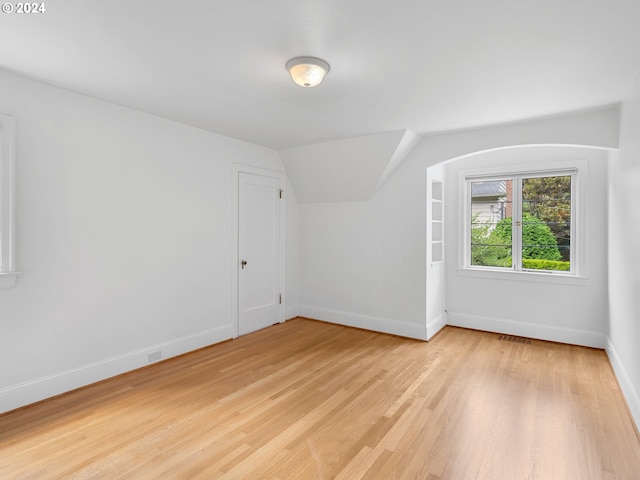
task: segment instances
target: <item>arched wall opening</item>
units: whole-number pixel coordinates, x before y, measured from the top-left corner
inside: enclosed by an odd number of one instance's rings
[[[607,163],[611,149],[610,145],[539,144],[526,143],[495,146],[481,150],[463,152],[427,168],[427,218],[426,313],[428,338],[438,331],[444,324],[602,348],[607,344]],[[479,272],[466,269],[463,261],[465,208],[464,177],[469,174],[493,174],[558,168],[569,164],[580,165],[578,192],[579,237],[580,273],[574,276],[507,272]],[[443,206],[443,229],[444,251],[442,264],[434,266],[430,253],[433,231],[441,227],[429,219],[434,207],[429,193],[434,178],[444,185]],[[444,315],[439,320],[440,309]]]
[[[617,149],[619,112],[616,106],[595,111],[582,112],[564,116],[423,137],[415,148],[368,200],[355,202],[330,202],[304,203],[300,205],[300,301],[297,312],[302,316],[419,339],[428,339],[440,325],[467,320],[469,325],[492,325],[478,323],[471,307],[456,311],[443,301],[429,325],[427,311],[432,287],[450,294],[452,274],[457,274],[455,258],[450,262],[452,233],[446,230],[455,222],[448,221],[444,233],[444,277],[428,283],[427,241],[428,199],[426,174],[440,168],[443,174],[453,165],[466,161],[481,161],[481,154],[522,151],[525,146],[587,147],[579,151],[607,156],[607,149]],[[515,322],[505,324],[494,322],[498,327],[520,327],[527,323],[541,324],[547,338],[559,338],[568,332],[575,337],[576,326],[559,323],[552,326],[553,319],[535,318],[515,318]],[[586,327],[585,343],[602,341],[600,323]],[[486,309],[480,317],[503,321],[503,313]],[[448,181],[444,187],[445,203],[453,192]],[[592,287],[574,287],[570,295]],[[439,318],[447,308],[450,314]],[[507,319],[512,318],[510,311],[504,315]]]

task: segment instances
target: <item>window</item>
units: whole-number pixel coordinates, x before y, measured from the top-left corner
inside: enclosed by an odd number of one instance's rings
[[[0,114],[0,287],[10,287],[15,285],[17,273],[15,267],[14,234],[14,194],[15,150],[14,146],[15,130],[15,123],[13,117]]]
[[[577,170],[551,171],[488,177],[466,177],[467,202],[466,231],[467,267],[477,269],[507,269],[516,271],[576,274],[575,207]]]

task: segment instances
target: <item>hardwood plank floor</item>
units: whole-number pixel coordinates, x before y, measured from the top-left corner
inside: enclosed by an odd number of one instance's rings
[[[296,320],[173,359],[7,414],[0,417],[0,478],[5,479],[211,479],[215,478],[238,479],[510,479],[640,479],[640,443],[604,351],[532,340],[530,345],[499,340],[496,334],[447,327],[428,343],[302,319]]]

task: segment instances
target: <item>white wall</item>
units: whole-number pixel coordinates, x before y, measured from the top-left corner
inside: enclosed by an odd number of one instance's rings
[[[300,315],[348,325],[418,338],[426,338],[425,303],[425,274],[426,210],[425,199],[426,171],[422,169],[423,161],[418,157],[408,158],[368,202],[301,204],[301,304]]]
[[[0,412],[146,364],[149,351],[161,350],[164,358],[233,336],[231,313],[232,223],[232,163],[236,163],[283,171],[281,161],[274,151],[92,99],[0,71],[1,112],[17,118],[17,267],[22,273],[15,288],[0,291]],[[295,215],[287,235],[295,237]],[[287,262],[294,272],[296,263]]]
[[[401,130],[330,141],[286,149],[279,152],[288,174],[297,189],[299,199],[301,203],[325,202],[341,202],[364,201],[369,199],[383,179],[387,169],[392,160],[401,161],[406,152],[407,144],[411,145],[411,133]]]
[[[285,239],[285,319],[290,319],[298,316],[298,310],[300,291],[300,277],[299,273],[300,265],[300,210],[296,193],[287,176],[285,188],[285,220],[286,224]]]
[[[640,77],[637,77],[621,107],[620,146],[619,153],[609,164],[609,282],[610,322],[609,330],[610,342],[609,355],[637,426],[640,431],[640,349],[638,345],[640,338]]]
[[[572,147],[520,147],[487,152],[452,162],[446,167],[446,204],[447,272],[446,301],[449,324],[471,328],[604,348],[607,336],[607,155],[606,151]],[[580,241],[582,276],[577,279],[505,272],[501,275],[476,271],[472,274],[460,269],[463,244],[460,240],[463,233],[463,216],[464,186],[459,183],[460,172],[485,169],[511,171],[521,168],[534,168],[538,165],[559,166],[568,161],[582,161],[578,186],[581,196],[577,199],[582,216],[578,219],[585,227],[585,236],[580,239],[577,230],[573,236],[573,245]]]

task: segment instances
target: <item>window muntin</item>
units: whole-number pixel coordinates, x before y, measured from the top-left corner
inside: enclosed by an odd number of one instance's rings
[[[563,171],[493,177],[467,178],[468,208],[467,264],[470,268],[544,272],[551,273],[575,273],[575,231],[574,226],[576,171]]]

